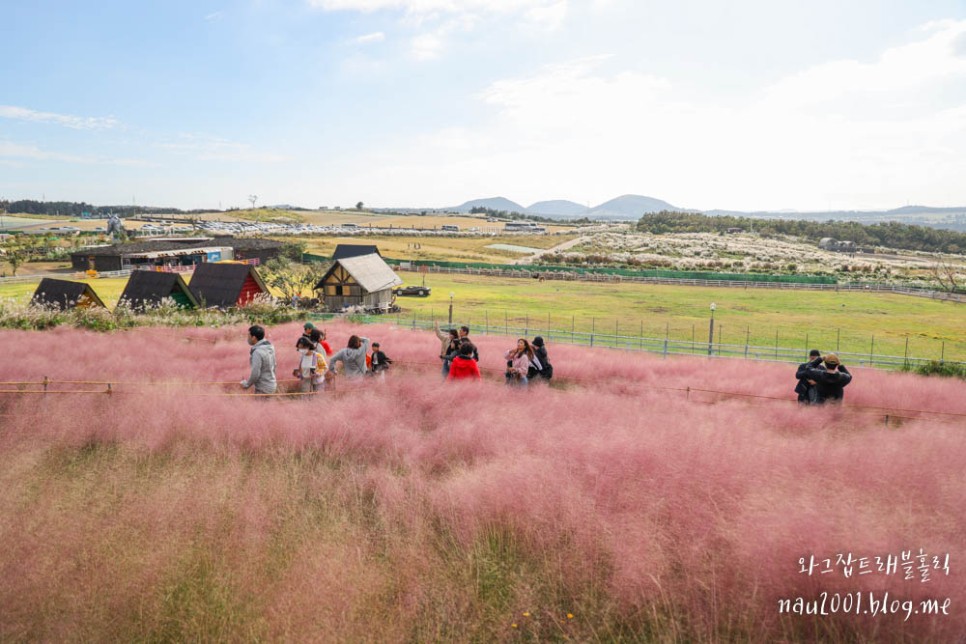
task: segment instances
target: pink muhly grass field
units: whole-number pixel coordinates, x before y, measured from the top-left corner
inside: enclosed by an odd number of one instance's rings
[[[147,329],[101,334],[60,328],[43,332],[0,331],[4,352],[0,382],[52,380],[49,391],[113,391],[107,394],[0,394],[0,639],[219,639],[452,640],[533,638],[591,640],[946,640],[966,631],[961,563],[965,554],[966,385],[962,382],[856,368],[842,408],[800,408],[794,401],[794,365],[660,356],[558,345],[547,339],[555,376],[552,387],[537,382],[527,391],[507,390],[502,381],[503,351],[516,343],[512,337],[478,337],[483,383],[445,383],[440,380],[439,342],[433,334],[389,326],[328,325],[329,341],[337,351],[353,332],[378,341],[395,363],[387,379],[337,383],[337,389],[312,397],[254,400],[236,384],[249,373],[245,328]],[[779,599],[823,593],[886,593],[899,600],[950,599],[950,615],[778,615]],[[799,573],[801,557],[882,556],[921,549],[930,555],[949,554],[949,575],[934,569],[927,582],[881,573]],[[300,324],[269,328],[279,359],[278,376],[289,389]]]

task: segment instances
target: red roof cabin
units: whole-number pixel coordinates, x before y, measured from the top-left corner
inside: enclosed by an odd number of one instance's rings
[[[247,305],[259,294],[270,294],[269,290],[252,265],[236,263],[203,263],[196,267],[188,287],[202,307],[228,308]]]

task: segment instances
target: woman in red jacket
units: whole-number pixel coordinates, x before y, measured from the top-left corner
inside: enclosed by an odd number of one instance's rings
[[[449,372],[448,380],[472,379],[481,380],[481,375],[477,361],[473,359],[473,347],[471,343],[466,342],[460,344],[459,353],[452,361]]]

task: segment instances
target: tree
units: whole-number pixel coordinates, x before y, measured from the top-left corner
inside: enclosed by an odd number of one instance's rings
[[[255,207],[255,204],[258,198],[258,196],[253,194],[248,196],[248,199],[251,203],[251,207],[254,211]]]
[[[296,264],[288,262],[283,259],[273,259],[265,264],[264,279],[269,286],[280,291],[284,300],[291,300],[293,296],[297,295],[301,297],[306,290],[311,291],[321,279],[324,273],[322,264]]]
[[[26,261],[27,257],[26,250],[19,248],[14,250],[9,251],[7,255],[7,260],[11,267],[13,276],[16,276],[18,268]]]
[[[362,201],[358,201],[355,207],[355,209],[360,211],[362,210],[364,205]]]
[[[950,293],[957,293],[963,291],[962,279],[956,270],[955,267],[946,262],[944,258],[940,258],[938,263],[933,266],[933,274],[941,289]]]

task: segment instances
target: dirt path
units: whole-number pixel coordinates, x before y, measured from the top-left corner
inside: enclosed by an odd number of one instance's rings
[[[511,264],[518,265],[531,264],[545,255],[569,249],[584,242],[589,241],[590,237],[585,236],[581,236],[547,249],[542,250],[529,256],[511,261]]]

